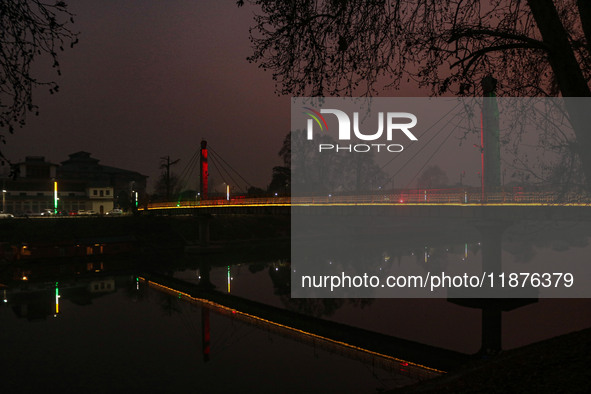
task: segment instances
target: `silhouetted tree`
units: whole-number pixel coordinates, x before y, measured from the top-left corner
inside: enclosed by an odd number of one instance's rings
[[[250,34],[255,53],[248,59],[272,71],[278,93],[299,96],[361,95],[377,93],[379,86],[400,87],[401,83],[412,82],[436,95],[450,94],[479,96],[483,94],[479,84],[483,77],[491,74],[499,79],[498,94],[512,96],[542,96],[591,97],[591,3],[587,0],[492,0],[488,3],[477,0],[439,0],[417,1],[395,0],[357,0],[353,1],[331,0],[297,0],[285,1],[251,0],[260,10]],[[567,110],[577,138],[575,150],[580,156],[588,187],[591,187],[591,132],[586,125],[591,124],[589,111],[567,104]]]
[[[172,173],[163,172],[155,183],[154,190],[155,195],[160,198],[164,198],[168,200],[173,197],[177,196],[180,192],[181,187],[179,178],[176,174]]]
[[[293,148],[291,156],[291,178],[292,190],[302,194],[317,193],[348,192],[354,191],[359,192],[373,190],[384,183],[385,175],[379,166],[375,165],[375,155],[371,152],[360,154],[352,154],[348,151],[319,153],[307,140],[305,131],[297,130],[289,134]],[[315,134],[314,140],[321,144],[337,144],[331,136],[324,134]]]
[[[129,192],[123,190],[118,193],[116,201],[117,206],[122,209],[126,211],[130,209],[132,205],[131,204],[131,200]]]
[[[292,154],[291,147],[292,131],[285,136],[281,149],[278,153],[284,164],[283,166],[277,166],[273,168],[272,179],[268,187],[268,191],[273,194],[276,193],[284,195],[291,193],[291,158]]]
[[[291,168],[291,133],[288,133],[284,139],[282,147],[279,152],[279,155],[282,159],[284,163],[284,167]]]
[[[21,127],[25,124],[27,112],[38,114],[39,107],[33,103],[33,88],[42,86],[48,88],[51,94],[59,92],[59,85],[55,82],[39,80],[37,76],[33,74],[31,67],[37,60],[49,57],[51,63],[57,74],[61,75],[58,52],[63,51],[66,44],[72,47],[78,42],[77,34],[70,30],[70,25],[74,22],[72,13],[68,11],[66,3],[62,1],[57,1],[52,4],[37,0],[2,0],[0,4],[0,130],[0,142],[6,143],[4,132],[14,133],[15,127]],[[4,155],[0,150],[0,158],[3,164],[6,159]]]
[[[417,186],[420,188],[430,189],[431,188],[438,188],[446,186],[448,183],[448,178],[446,173],[437,165],[430,165],[423,171],[417,180]]]
[[[262,197],[267,195],[267,192],[259,187],[251,186],[247,189],[247,195],[250,197],[254,197],[254,198],[258,197]]]
[[[279,166],[273,167],[273,173],[271,182],[268,188],[269,192],[273,194],[277,193],[280,195],[289,195],[291,190],[291,172],[289,167]]]
[[[333,95],[374,92],[379,78],[385,77],[394,87],[409,79],[431,89],[434,96],[448,92],[460,95],[478,95],[480,81],[486,75],[493,74],[503,82],[499,87],[499,95],[526,96],[551,96],[561,92],[563,96],[591,96],[588,83],[591,72],[590,44],[591,26],[591,4],[583,0],[493,0],[484,4],[479,0],[380,1],[372,0],[343,1],[339,0],[302,0],[280,1],[252,0],[262,11],[255,19],[256,24],[251,33],[255,52],[249,59],[272,71],[279,92],[297,95]]]

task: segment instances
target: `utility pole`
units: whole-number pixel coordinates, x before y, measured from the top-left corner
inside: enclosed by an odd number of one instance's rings
[[[169,200],[170,202],[171,195],[170,174],[170,167],[176,164],[181,160],[179,159],[172,161],[170,160],[170,156],[165,156],[167,157],[161,157],[161,160],[163,160],[166,162],[161,164],[160,168],[165,169],[166,196],[168,202]]]

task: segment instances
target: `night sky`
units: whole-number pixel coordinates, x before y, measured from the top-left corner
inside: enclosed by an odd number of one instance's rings
[[[45,79],[55,79],[60,86],[59,94],[50,95],[45,87],[35,90],[34,100],[40,107],[40,116],[29,115],[27,125],[8,138],[4,153],[11,161],[18,161],[29,155],[40,155],[55,163],[66,160],[68,154],[82,150],[90,152],[104,164],[137,171],[150,176],[150,185],[159,175],[160,157],[170,155],[171,159],[182,159],[173,169],[179,174],[198,148],[202,137],[250,183],[265,188],[270,181],[273,166],[281,164],[278,152],[284,137],[289,131],[289,98],[276,96],[271,76],[245,60],[250,53],[248,28],[252,21],[252,9],[235,7],[235,1],[114,1],[77,0],[69,2],[69,9],[76,15],[73,29],[80,32],[78,45],[60,54],[62,77],[52,74],[50,65],[39,61],[36,66]]]
[[[273,166],[282,164],[277,152],[290,128],[290,97],[277,97],[271,74],[246,61],[251,52],[248,29],[253,23],[254,7],[237,8],[235,1],[154,1],[77,0],[68,3],[70,11],[76,14],[73,30],[80,32],[78,45],[60,54],[62,77],[57,77],[49,62],[37,61],[35,67],[41,79],[58,81],[60,92],[51,96],[45,87],[34,92],[34,101],[40,108],[40,116],[29,115],[26,126],[8,138],[5,154],[13,163],[31,155],[43,156],[55,164],[67,159],[67,155],[81,150],[88,151],[103,164],[138,171],[149,176],[149,191],[160,174],[160,157],[167,156],[182,160],[172,170],[180,174],[196,151],[202,138],[254,186],[266,188],[270,181]],[[452,139],[434,160],[447,172],[450,183],[457,182],[459,172],[468,169],[464,182],[478,185],[479,151],[471,146],[479,140],[477,136],[460,148],[457,139]],[[427,96],[410,85],[400,91],[385,91],[379,96]],[[221,177],[212,174],[214,186],[223,189]],[[462,149],[463,164],[452,158],[458,157],[458,149]],[[393,173],[397,168],[386,168],[386,172]],[[197,179],[187,186],[197,187]]]

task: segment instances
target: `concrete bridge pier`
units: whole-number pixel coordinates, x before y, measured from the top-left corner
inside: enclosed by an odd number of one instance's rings
[[[482,263],[482,270],[488,273],[492,272],[496,275],[502,272],[502,236],[505,230],[509,227],[511,223],[507,221],[483,221],[474,225],[482,235],[481,247]],[[480,352],[484,354],[496,354],[502,350],[502,312],[505,306],[503,300],[491,300],[483,299],[478,307],[482,312],[481,335],[481,348]]]
[[[502,272],[502,237],[504,232],[512,223],[506,220],[484,220],[473,223],[482,236],[481,246],[482,262],[482,270],[488,273],[493,272],[497,274]]]
[[[197,215],[198,227],[198,242],[201,247],[208,247],[210,244],[210,223],[212,219],[211,215]]]
[[[454,298],[448,300],[452,303],[466,307],[481,309],[482,313],[481,332],[481,348],[479,353],[483,355],[496,354],[502,350],[502,313],[510,311],[537,301],[536,299],[516,298]],[[482,270],[488,274],[493,273],[497,275],[502,272],[502,236],[504,232],[513,222],[506,220],[482,220],[474,224],[482,236],[481,246],[482,264]]]
[[[204,261],[199,264],[199,281],[197,286],[201,289],[210,290],[215,289],[215,285],[211,282],[210,277],[211,265],[206,261]]]

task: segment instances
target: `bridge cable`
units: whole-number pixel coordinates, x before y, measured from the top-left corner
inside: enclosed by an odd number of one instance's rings
[[[418,138],[421,138],[434,127],[440,122],[444,119],[461,104],[457,102],[457,104],[441,117],[421,134],[420,134]],[[382,170],[394,160],[399,157],[401,156],[399,155],[395,155],[395,156],[383,165],[381,166],[380,170]],[[416,144],[411,145],[415,147]],[[431,140],[426,143],[428,144]],[[448,121],[448,123],[446,125],[450,123]]]
[[[208,161],[212,164],[213,167],[221,177],[224,183],[226,183],[226,179],[224,178],[224,174],[220,170],[217,165],[215,160],[211,154]]]
[[[247,186],[252,186],[252,183],[251,183],[244,178],[241,174],[232,167],[229,163],[225,161],[223,157],[216,152],[211,148],[209,149],[224,163],[235,173],[245,182]]]
[[[242,189],[239,184],[225,166],[223,166],[223,165],[219,159],[219,156],[212,153],[210,156],[212,163],[217,163],[216,169],[218,169],[223,180],[226,185],[227,185],[231,184],[227,181],[222,172],[223,171],[232,183],[237,190],[242,191]]]
[[[385,185],[393,179],[397,175],[420,153],[448,126],[454,118],[450,118],[444,126],[437,131],[430,139],[426,144],[422,145],[420,149],[416,151],[414,155],[407,159],[405,163],[393,174],[382,184]],[[456,130],[457,126],[452,129],[452,132]],[[441,145],[435,150],[437,151],[440,149]],[[445,140],[449,139],[449,134],[448,136]]]
[[[435,155],[441,148],[457,128],[457,125],[452,128],[452,129],[441,144],[440,144],[423,165],[416,173],[414,177],[408,182],[404,189],[408,189],[411,183],[415,180],[418,175],[425,167]]]
[[[199,161],[200,155],[200,151],[196,151],[193,155],[184,168],[179,176],[178,183],[179,189],[179,193],[182,194],[182,192],[188,190],[189,183],[191,182],[193,173],[194,173],[196,165]]]
[[[212,161],[212,163],[217,163],[216,169],[218,169],[218,171],[222,177],[223,181],[227,183],[223,173],[225,173],[227,177],[229,177],[231,181],[237,184],[237,183],[229,171],[223,164],[218,154],[217,156],[214,152],[210,152],[210,157]]]
[[[417,152],[411,157],[402,166],[398,171],[387,179],[380,188],[384,186],[389,182],[407,165],[409,161],[413,159],[443,130],[441,128],[438,133],[437,133],[428,141],[426,145],[422,145],[418,152]],[[421,138],[438,124],[457,108],[461,104],[459,101],[458,103],[437,120],[430,126],[421,133],[417,138]],[[372,176],[368,177],[363,181],[362,186],[365,186],[367,183],[369,181],[378,175],[380,171],[381,171],[395,160],[402,155],[395,155],[378,169]],[[444,127],[451,123],[448,121]],[[414,143],[411,147],[416,145]]]

